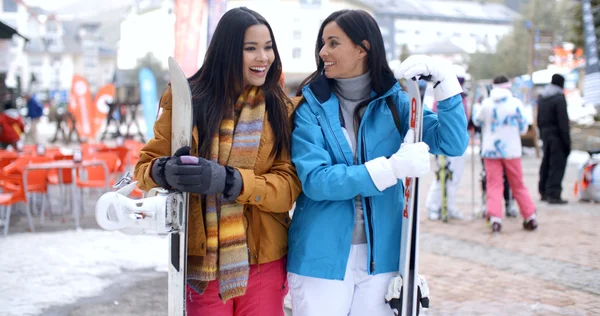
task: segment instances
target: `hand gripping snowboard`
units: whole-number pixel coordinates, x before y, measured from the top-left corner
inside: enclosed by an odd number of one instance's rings
[[[385,299],[394,311],[396,316],[411,316],[418,315],[419,311],[419,303],[425,308],[429,308],[429,290],[425,279],[418,275],[418,235],[419,231],[418,202],[418,178],[406,178],[405,183],[405,203],[403,213],[399,271],[399,275],[391,279]],[[412,142],[420,142],[422,138],[422,129],[423,111],[420,96],[419,87],[416,80],[407,80],[406,84],[410,99],[411,110],[409,128],[414,130],[415,139]]]
[[[170,255],[168,291],[168,308],[170,316],[186,315],[185,307],[186,305],[185,295],[186,287],[186,267],[187,259],[188,223],[189,197],[189,193],[182,193],[182,198],[176,207],[178,217],[173,222],[177,224],[176,231],[172,232],[170,238]],[[171,154],[173,154],[180,148],[184,146],[191,146],[193,122],[193,117],[191,93],[188,80],[174,58],[170,57],[168,61],[169,71],[171,79],[172,99],[171,149]]]
[[[96,219],[100,227],[109,230],[120,230],[126,233],[140,234],[152,232],[161,235],[169,235],[170,241],[170,254],[168,268],[168,316],[186,316],[185,304],[187,245],[187,223],[189,200],[188,194],[159,188],[151,189],[146,198],[135,200],[127,197],[135,187],[136,183],[127,173],[115,186],[117,191],[107,193],[101,196],[96,205]],[[171,154],[175,153],[181,147],[191,145],[192,131],[193,126],[191,94],[189,84],[182,70],[173,58],[169,58],[168,62],[171,79],[172,99],[171,146]]]

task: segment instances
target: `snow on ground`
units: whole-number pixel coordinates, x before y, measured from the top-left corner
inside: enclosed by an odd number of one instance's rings
[[[135,269],[153,269],[167,272],[168,243],[166,238],[155,236],[132,236],[117,232],[94,230],[72,230],[53,233],[34,233],[16,234],[0,239],[0,315],[11,316],[39,315],[43,309],[56,305],[66,305],[85,297],[97,296],[107,287],[111,285],[111,277]]]

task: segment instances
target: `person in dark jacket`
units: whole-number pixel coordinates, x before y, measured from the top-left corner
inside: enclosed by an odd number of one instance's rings
[[[543,201],[547,201],[552,204],[564,204],[568,202],[561,199],[562,186],[561,186],[566,166],[568,156],[571,150],[571,141],[569,131],[569,120],[567,110],[567,104],[563,91],[565,78],[558,74],[553,74],[550,85],[549,83],[542,92],[538,100],[538,113],[537,120],[541,138],[543,141],[543,157],[539,172],[540,176],[539,181],[539,192]]]
[[[30,127],[28,133],[26,133],[28,139],[32,140],[36,145],[38,142],[37,129],[40,119],[43,113],[44,106],[32,95],[28,94],[24,97],[27,101],[26,105],[28,110],[27,113],[27,117],[30,121]]]

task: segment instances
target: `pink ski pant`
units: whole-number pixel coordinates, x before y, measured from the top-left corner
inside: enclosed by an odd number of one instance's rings
[[[522,167],[520,158],[508,159],[485,159],[484,161],[486,173],[486,179],[487,199],[486,203],[487,215],[490,217],[502,218],[503,192],[503,169],[506,170],[507,179],[513,195],[519,206],[521,214],[525,220],[535,212],[535,206],[527,189],[523,181]]]
[[[191,288],[187,286],[186,302],[187,316],[284,316],[284,298],[288,291],[287,275],[286,268],[286,262],[285,257],[278,260],[260,265],[260,273],[258,270],[258,265],[251,265],[250,268],[248,284],[245,295],[231,299],[224,304],[219,296],[219,291],[218,280],[209,282],[208,287],[202,295]]]

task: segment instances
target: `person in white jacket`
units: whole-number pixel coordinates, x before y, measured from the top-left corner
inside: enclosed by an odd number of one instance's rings
[[[448,217],[454,219],[464,219],[463,215],[459,210],[456,204],[456,198],[464,169],[467,154],[466,151],[461,155],[453,157],[449,156],[445,156],[446,180],[446,190]],[[426,204],[428,211],[428,218],[431,220],[441,220],[442,196],[442,186],[439,178],[431,183],[427,197]],[[452,64],[452,68],[462,88],[466,78],[466,70],[461,66]],[[465,93],[461,93],[462,103],[467,121],[469,121],[468,112],[467,97]],[[434,171],[438,176],[441,168],[439,155],[436,155],[436,167]],[[438,114],[437,102],[434,102],[432,110]]]
[[[486,170],[487,196],[486,206],[487,210],[487,219],[491,226],[494,233],[501,232],[502,223],[503,168],[505,169],[509,184],[524,219],[523,226],[525,230],[535,230],[538,225],[536,219],[536,208],[523,181],[521,159],[522,149],[520,136],[527,131],[527,121],[523,114],[523,105],[521,101],[513,96],[510,90],[510,83],[508,77],[500,76],[493,79],[493,88],[490,92],[490,97],[484,100],[479,110],[474,115],[474,124],[481,127],[483,139],[481,153]]]

